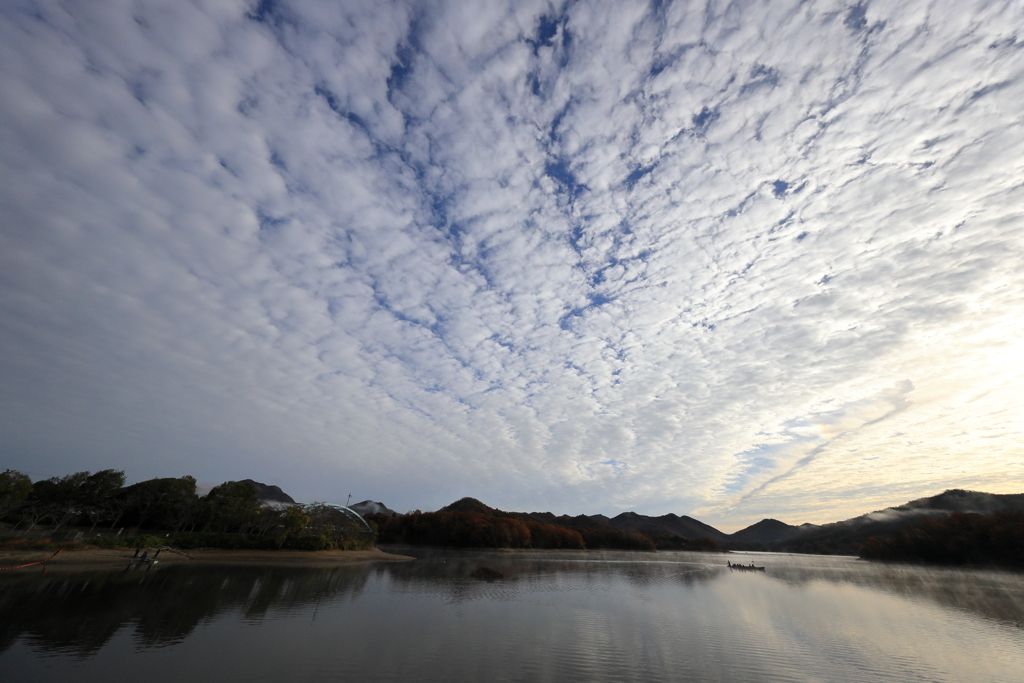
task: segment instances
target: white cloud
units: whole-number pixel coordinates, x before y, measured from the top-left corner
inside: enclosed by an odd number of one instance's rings
[[[1019,103],[1022,93],[1021,9],[968,3],[868,4],[863,17],[846,3],[719,5],[575,4],[563,14],[544,3],[407,5],[307,2],[249,3],[10,3],[0,11],[0,142],[2,162],[0,397],[4,463],[43,474],[117,466],[134,478],[190,472],[205,480],[254,476],[301,498],[369,497],[399,508],[432,508],[468,494],[504,508],[692,513],[730,529],[769,515],[795,522],[822,521],[957,486],[1002,490],[1020,479],[1019,364],[1022,289],[1014,270],[1022,255]]]

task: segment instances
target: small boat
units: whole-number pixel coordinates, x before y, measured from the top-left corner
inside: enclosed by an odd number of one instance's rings
[[[728,561],[727,562],[727,566],[731,569],[735,570],[748,571],[765,571],[765,567],[761,566],[756,566],[752,564],[748,565],[734,564]]]

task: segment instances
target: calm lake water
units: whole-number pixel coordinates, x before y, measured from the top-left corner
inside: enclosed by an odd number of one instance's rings
[[[7,681],[114,681],[137,675],[148,681],[454,681],[721,681],[753,683],[772,681],[893,681],[1008,682],[1024,680],[1024,575],[998,572],[943,570],[869,564],[852,558],[764,554],[468,552],[401,549],[420,558],[411,563],[367,565],[326,570],[159,567],[150,572],[0,576],[0,679]],[[730,571],[725,559],[767,566],[765,573]],[[488,581],[471,576],[480,567],[493,568],[505,577]]]

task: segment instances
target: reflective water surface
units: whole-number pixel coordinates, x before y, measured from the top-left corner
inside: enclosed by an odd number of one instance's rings
[[[762,554],[471,552],[401,549],[417,561],[312,570],[174,566],[143,573],[32,574],[0,576],[0,678],[6,681],[109,681],[137,675],[149,681],[571,681],[1000,681],[1018,681],[1024,668],[1024,575],[990,571],[966,571],[869,564],[850,558]],[[725,560],[767,566],[765,573],[730,571]],[[481,566],[496,570],[503,578],[475,578]]]

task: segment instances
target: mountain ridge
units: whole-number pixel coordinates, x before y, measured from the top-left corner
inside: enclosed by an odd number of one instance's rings
[[[943,492],[847,519],[820,525],[809,524],[793,525],[771,518],[766,518],[731,534],[727,534],[690,517],[679,517],[673,514],[652,517],[629,512],[610,518],[604,515],[592,515],[620,528],[628,528],[635,531],[663,532],[669,520],[690,520],[705,531],[704,536],[712,538],[727,547],[750,549],[781,550],[811,552],[839,551],[852,552],[871,536],[883,535],[925,518],[943,517],[954,512],[993,514],[998,512],[1024,510],[1024,494],[998,494],[960,489],[948,489]]]
[[[941,518],[956,512],[991,514],[1006,511],[1024,510],[1024,494],[997,494],[959,489],[948,489],[933,496],[924,497],[848,519],[821,525],[808,524],[792,525],[773,518],[766,518],[730,534],[689,516],[670,513],[655,517],[628,511],[612,517],[602,514],[570,516],[566,515],[557,516],[550,512],[505,512],[489,506],[474,498],[463,498],[440,509],[451,512],[467,512],[508,517],[570,527],[595,529],[611,527],[620,531],[661,536],[678,536],[689,539],[711,539],[727,549],[767,550],[795,552],[856,554],[861,545],[873,536],[884,536],[927,518]]]
[[[667,533],[690,538],[711,538],[720,543],[726,541],[730,536],[707,524],[688,516],[680,516],[670,513],[657,517],[652,517],[629,511],[621,513],[607,522],[616,528],[627,531],[642,532]]]
[[[240,482],[252,484],[256,491],[257,499],[262,502],[270,501],[268,502],[291,504],[296,504],[296,501],[279,487],[275,485],[269,485],[250,479],[245,479]]]

